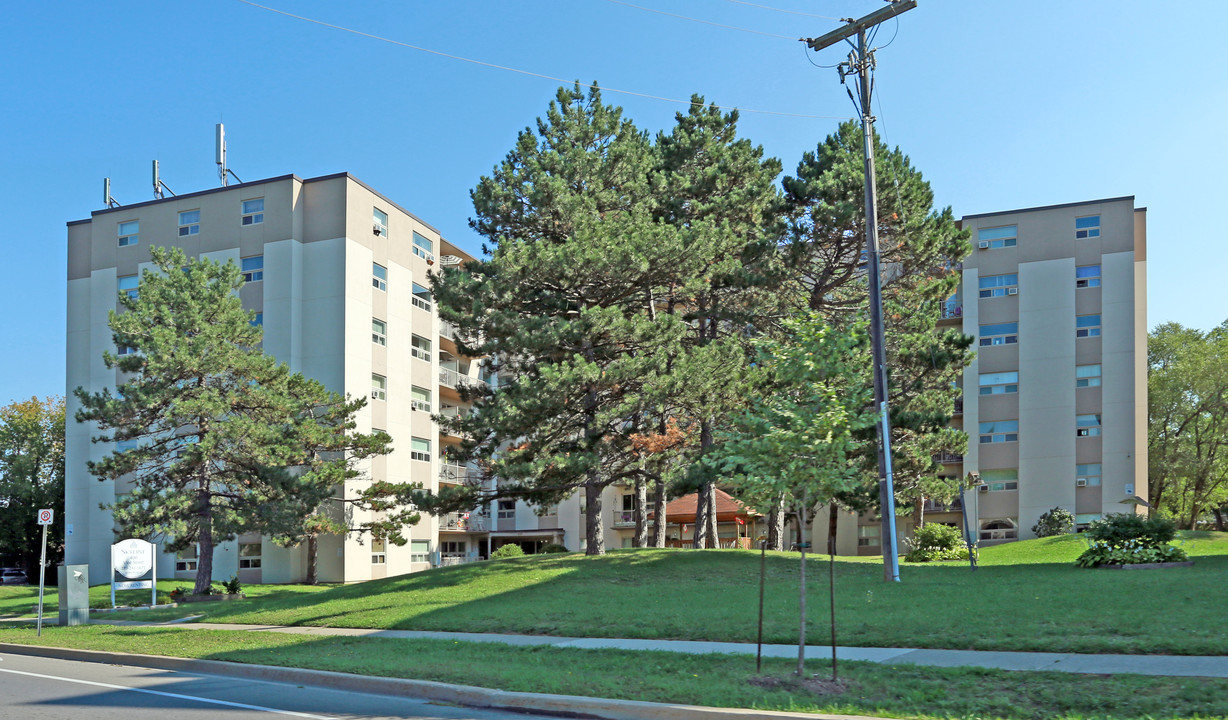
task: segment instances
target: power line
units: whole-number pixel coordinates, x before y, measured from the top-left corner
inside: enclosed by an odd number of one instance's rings
[[[787,36],[718,23],[687,16],[667,12],[633,4],[619,0],[606,0],[607,2],[661,15],[690,21],[717,27],[775,38],[794,41],[799,38]]]
[[[406,48],[484,67],[569,84],[575,81],[558,77],[469,58],[410,44],[358,30],[299,15],[248,0],[235,0],[241,3],[263,10],[313,24]],[[829,116],[745,108],[723,105],[713,105],[718,109],[727,111],[736,109],[741,113],[748,113],[809,119],[824,119],[845,120],[850,118],[843,116]],[[594,84],[578,83],[581,88],[594,89],[677,104],[690,105],[691,101],[608,87],[600,87]]]
[[[837,21],[843,21],[843,18],[834,17],[772,7],[742,0],[727,0],[728,2],[757,8],[772,11],[807,17]]]

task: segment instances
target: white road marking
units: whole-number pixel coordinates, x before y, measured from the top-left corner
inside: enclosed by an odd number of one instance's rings
[[[6,669],[0,669],[0,672],[39,678],[56,680],[110,689],[129,691],[177,699],[182,699],[243,709],[260,711],[317,720],[339,720],[335,717],[311,714],[241,703],[140,688],[100,682]]]

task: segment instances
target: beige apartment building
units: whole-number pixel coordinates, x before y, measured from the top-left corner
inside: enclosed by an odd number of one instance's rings
[[[440,321],[429,288],[428,271],[470,258],[446,240],[431,225],[353,177],[344,173],[307,179],[289,175],[96,211],[88,219],[68,223],[67,364],[68,417],[79,408],[71,390],[115,387],[118,375],[102,363],[103,350],[114,350],[106,314],[117,306],[118,292],[135,291],[139,273],[149,267],[150,246],[179,246],[192,256],[239,263],[247,280],[240,297],[263,325],[265,351],[332,390],[369,399],[358,419],[360,431],[383,429],[392,435],[395,451],[368,464],[369,478],[421,482],[426,489],[465,481],[470,469],[445,463],[443,449],[461,439],[446,434],[431,416],[468,412],[456,389],[459,383],[486,381],[479,362],[458,354],[451,325]],[[424,518],[406,533],[412,540],[401,547],[355,536],[322,538],[318,550],[318,571],[321,581],[354,582],[475,560],[504,542],[522,542],[528,547],[557,541],[580,550],[580,507],[574,497],[544,515],[522,503],[503,501],[466,513]],[[94,582],[108,578],[109,548],[115,537],[110,512],[101,508],[128,488],[94,479],[85,466],[115,448],[91,442],[92,426],[70,422],[67,429],[66,562],[89,564]],[[243,582],[291,582],[304,577],[305,548],[282,548],[265,538],[250,534],[220,546],[215,555],[215,579],[237,575]],[[628,532],[621,489],[612,489],[605,504],[610,546],[621,547]],[[193,577],[197,562],[191,552],[159,559],[159,577]]]

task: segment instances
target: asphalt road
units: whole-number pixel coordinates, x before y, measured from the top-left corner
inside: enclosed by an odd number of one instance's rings
[[[277,683],[113,665],[4,654],[0,656],[0,720],[167,720],[255,720],[259,718],[304,718],[315,720],[404,719],[473,720],[525,720],[543,716],[470,709],[441,705],[418,699],[366,694]]]

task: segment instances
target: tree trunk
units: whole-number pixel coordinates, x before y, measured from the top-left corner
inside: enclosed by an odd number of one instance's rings
[[[214,551],[211,522],[211,513],[209,503],[208,490],[202,490],[199,494],[199,501],[202,507],[199,515],[198,540],[198,565],[193,592],[195,594],[206,594],[210,591],[212,582],[212,567]]]
[[[652,547],[665,548],[667,522],[666,511],[665,483],[658,479],[655,484],[653,501],[654,507],[654,522],[652,532]]]
[[[648,531],[647,518],[647,491],[645,480],[641,477],[637,477],[635,481],[635,498],[633,512],[635,524],[635,529],[632,544],[634,548],[642,548],[647,546]]]
[[[828,548],[829,555],[833,556],[836,554],[838,525],[838,506],[834,500],[829,504]]]
[[[710,484],[702,483],[696,493],[696,514],[694,519],[693,540],[693,547],[696,549],[701,549],[706,547],[705,542],[707,537],[706,530],[707,519],[706,517],[709,505],[707,501],[707,495],[711,488]]]
[[[706,526],[705,530],[707,547],[714,548],[720,548],[718,530],[716,500],[714,485],[709,484],[708,497],[708,510],[706,514]]]
[[[307,550],[306,569],[305,584],[310,585],[314,585],[318,583],[317,572],[317,562],[318,544],[316,534],[308,535],[307,542]]]
[[[1215,519],[1216,530],[1222,532],[1226,531],[1225,522],[1224,506],[1220,506],[1212,509],[1212,512]]]
[[[593,556],[604,555],[604,536],[602,524],[602,487],[598,481],[598,471],[594,469],[589,472],[589,477],[585,485],[586,501],[586,555]]]
[[[924,525],[924,508],[925,500],[923,496],[919,496],[915,502],[915,508],[917,520],[917,524],[916,527],[920,527]]]
[[[785,533],[786,511],[784,498],[782,495],[769,514],[767,520],[767,550],[785,551]]]

